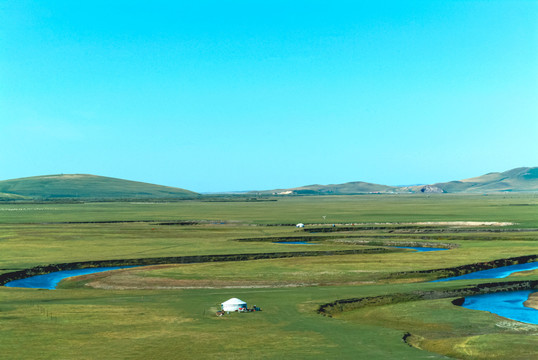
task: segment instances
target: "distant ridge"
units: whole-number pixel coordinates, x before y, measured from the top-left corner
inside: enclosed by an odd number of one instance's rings
[[[370,193],[389,193],[397,191],[398,187],[382,185],[357,181],[359,182],[352,182],[341,184],[319,185],[320,184],[309,185],[295,188],[264,191],[260,193],[271,193],[277,195],[348,195]]]
[[[490,173],[477,177],[462,180],[443,183],[439,183],[431,185],[442,189],[444,192],[451,193],[463,192],[470,193],[508,192],[534,192],[538,191],[538,167],[521,167],[499,173],[495,172]]]
[[[98,201],[168,199],[184,199],[201,197],[202,195],[185,189],[108,177],[85,174],[62,174],[30,177],[0,181],[0,201],[73,200]],[[455,181],[423,185],[401,186],[391,186],[358,181],[339,184],[321,185],[317,184],[285,189],[242,192],[237,194],[286,195],[334,195],[379,194],[444,193],[490,193],[513,192],[538,192],[538,167],[522,167],[502,172],[493,172],[481,176]]]
[[[51,200],[58,199],[105,200],[138,199],[189,198],[198,197],[198,193],[183,189],[121,179],[85,174],[63,174],[59,175],[38,176],[0,181],[0,200]]]
[[[362,182],[350,182],[342,184],[318,185],[311,185],[293,188],[250,192],[254,193],[280,195],[347,195],[373,193],[485,193],[508,192],[538,192],[538,167],[522,167],[499,173],[495,172],[472,178],[456,181],[424,185],[402,186],[391,186]]]

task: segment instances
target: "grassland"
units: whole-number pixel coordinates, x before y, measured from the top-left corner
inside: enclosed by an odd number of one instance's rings
[[[378,241],[410,241],[455,244],[455,248],[449,251],[418,253],[403,250],[397,253],[344,255],[304,258],[272,259],[238,262],[164,265],[91,275],[62,282],[60,289],[53,291],[0,287],[0,352],[5,358],[46,359],[249,358],[316,358],[425,359],[449,357],[471,359],[529,359],[538,346],[538,326],[526,325],[490,314],[454,306],[449,299],[423,300],[361,308],[328,318],[317,313],[319,305],[339,299],[436,290],[447,290],[487,281],[464,281],[448,283],[426,283],[433,275],[391,276],[396,273],[443,268],[537,253],[538,197],[532,194],[520,195],[507,194],[494,196],[334,196],[285,198],[268,202],[216,202],[186,201],[170,203],[0,204],[0,274],[49,263],[146,257],[298,251],[360,248],[365,245],[337,242],[338,238]],[[421,221],[473,221],[514,222],[512,226],[471,228],[409,225],[409,229],[395,229],[394,223],[409,223]],[[288,226],[269,225],[298,223],[316,224],[308,227],[345,224],[378,224],[377,229],[313,234]],[[263,312],[214,316],[219,304],[231,297],[237,297],[263,308]],[[319,245],[285,245],[264,241],[236,241],[236,239],[308,236],[319,238]],[[536,272],[527,272],[502,281],[537,279]],[[189,225],[164,225],[160,223],[189,220],[199,223]],[[412,334],[406,339],[412,346],[401,341],[405,333]]]

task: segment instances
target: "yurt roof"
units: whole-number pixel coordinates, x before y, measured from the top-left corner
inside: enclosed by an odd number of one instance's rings
[[[247,303],[237,298],[232,298],[222,303],[223,304],[229,305],[238,304],[245,304]]]

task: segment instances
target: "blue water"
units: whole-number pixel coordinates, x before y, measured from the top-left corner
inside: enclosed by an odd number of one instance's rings
[[[410,247],[392,246],[395,248],[410,249],[415,250],[418,252],[426,252],[433,251],[450,250],[446,248],[442,248],[424,247]]]
[[[479,271],[463,275],[452,277],[440,279],[431,282],[439,282],[457,280],[489,279],[492,278],[504,278],[515,272],[525,271],[530,270],[538,269],[538,262],[531,262],[533,263],[520,264],[507,266],[491,269]]]
[[[66,278],[83,275],[120,269],[135,267],[133,266],[123,266],[119,267],[101,267],[59,271],[42,275],[38,275],[27,278],[12,281],[5,284],[6,287],[35,288],[42,289],[54,290],[60,281]]]
[[[509,319],[532,324],[538,324],[538,310],[526,307],[523,304],[528,298],[531,293],[535,292],[535,290],[525,290],[523,291],[517,291],[496,293],[470,296],[465,298],[465,302],[462,306],[469,309],[487,311]]]
[[[289,242],[284,241],[282,242],[274,242],[272,243],[281,244],[292,244],[309,245],[317,245],[319,244],[307,242],[301,241],[287,241]]]

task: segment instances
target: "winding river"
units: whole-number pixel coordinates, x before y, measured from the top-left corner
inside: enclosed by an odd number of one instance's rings
[[[535,290],[526,290],[467,296],[462,306],[469,309],[487,311],[509,319],[532,324],[538,324],[538,310],[524,306],[524,303]],[[60,281],[67,278],[84,275],[108,271],[135,267],[133,266],[122,266],[118,267],[102,267],[60,271],[12,281],[5,284],[6,287],[13,287],[55,290]],[[470,279],[504,278],[515,272],[538,269],[538,262],[506,266],[493,269],[485,270],[459,276],[435,280],[437,282]],[[421,248],[399,247],[421,251],[426,251],[447,250],[440,248]],[[297,244],[297,242],[285,242],[285,244]],[[315,245],[312,243],[306,243],[298,242],[302,244]]]
[[[72,277],[108,271],[134,267],[132,266],[121,266],[119,267],[100,267],[71,270],[64,270],[42,275],[38,275],[22,279],[12,281],[5,284],[6,287],[30,288],[39,289],[55,290],[60,282],[64,279]],[[444,248],[405,247],[397,247],[399,248],[410,249],[418,251],[427,251],[448,250]],[[274,242],[280,244],[303,245],[320,245],[315,243],[300,241],[288,241],[286,242]]]
[[[536,292],[536,290],[525,290],[521,291],[500,292],[488,294],[476,295],[465,297],[465,301],[462,306],[469,309],[487,311],[509,319],[531,324],[538,324],[538,310],[524,306],[524,302],[529,298],[530,294]]]
[[[440,279],[431,282],[440,282],[458,280],[490,279],[495,278],[504,278],[516,272],[526,271],[538,269],[538,262],[531,262],[522,264],[512,265],[479,271],[471,273],[458,276]]]
[[[451,249],[445,248],[426,247],[408,247],[398,246],[394,246],[392,247],[397,248],[406,249],[415,250],[418,252],[427,252],[436,251],[449,250]]]
[[[104,267],[88,268],[72,270],[64,270],[42,275],[38,275],[22,279],[12,281],[5,284],[4,286],[9,287],[31,288],[42,289],[55,290],[61,280],[72,277],[108,271],[135,267],[133,266],[122,266],[118,267]]]
[[[526,290],[522,291],[513,291],[469,296],[465,297],[465,301],[462,306],[469,309],[487,311],[509,319],[532,324],[538,324],[538,310],[524,306],[524,302],[527,301],[531,293],[536,292],[536,290]],[[463,275],[436,280],[431,282],[441,282],[459,280],[487,279],[498,278],[505,278],[516,272],[526,271],[538,269],[538,262],[532,262],[479,271]]]

